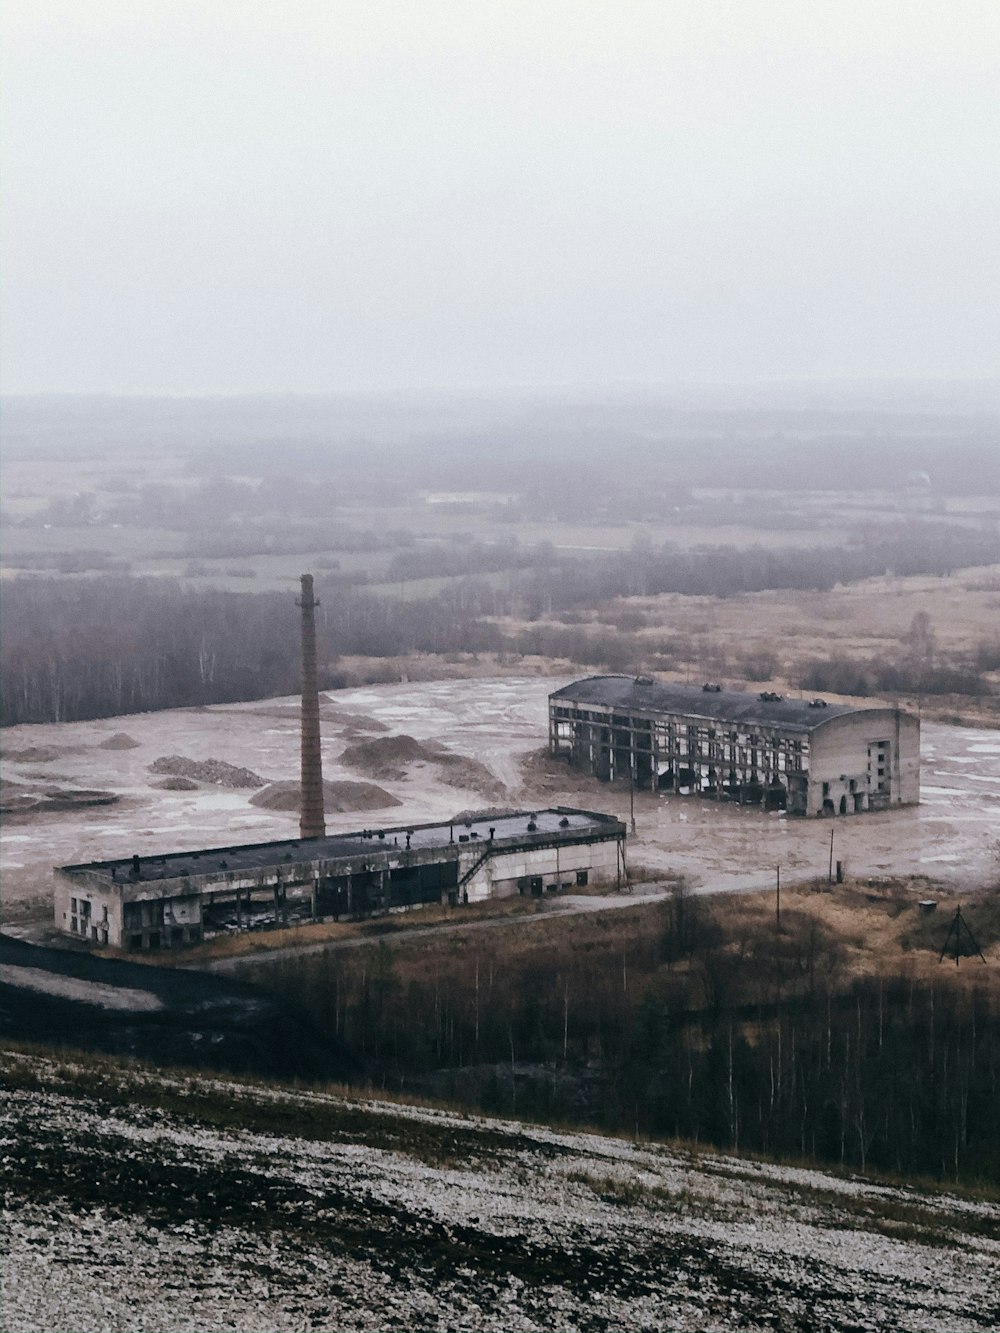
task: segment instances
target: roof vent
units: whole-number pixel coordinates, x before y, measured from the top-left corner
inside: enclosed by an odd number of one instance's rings
[[[808,707],[816,709],[829,707],[826,700],[819,698],[815,698],[808,703]]]
[[[722,692],[722,688],[721,684],[713,682],[705,682],[702,686],[702,691],[706,693],[718,693]]]
[[[652,677],[647,675],[638,675],[635,679],[635,684],[642,686],[652,686],[654,682]]]
[[[760,701],[772,703],[782,701],[784,696],[778,693],[771,691],[764,691],[759,694],[758,697]]]

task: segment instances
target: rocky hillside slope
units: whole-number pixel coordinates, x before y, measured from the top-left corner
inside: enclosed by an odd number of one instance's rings
[[[254,1083],[170,1075],[98,1058],[22,1050],[0,1052],[4,1084],[4,1166],[8,1184],[3,1321],[5,1333],[214,1330],[535,1329],[974,1330],[1000,1325],[1000,1205],[704,1153]]]

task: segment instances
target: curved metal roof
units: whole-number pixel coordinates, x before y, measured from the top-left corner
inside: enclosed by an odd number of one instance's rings
[[[572,683],[552,693],[549,699],[584,704],[595,704],[632,712],[674,714],[728,723],[767,725],[807,734],[835,718],[855,714],[891,711],[884,708],[866,708],[848,704],[829,703],[814,707],[808,699],[764,699],[759,694],[727,690],[706,690],[699,686],[657,682],[647,677],[610,675],[589,677]]]

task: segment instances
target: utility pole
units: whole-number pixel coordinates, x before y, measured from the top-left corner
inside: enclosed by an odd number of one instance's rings
[[[775,905],[776,919],[776,931],[780,932],[780,864],[776,868],[776,901]]]
[[[833,872],[834,868],[834,828],[831,828],[829,858],[828,882],[832,885],[834,876]]]

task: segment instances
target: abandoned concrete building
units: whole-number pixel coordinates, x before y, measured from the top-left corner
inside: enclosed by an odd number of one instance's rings
[[[786,698],[772,692],[742,693],[711,684],[695,686],[655,682],[652,678],[615,675],[581,679],[549,695],[549,752],[605,781],[624,780],[638,789],[670,791],[758,805],[805,816],[855,814],[919,802],[920,721],[895,707],[868,707]]]
[[[429,903],[457,903],[521,894],[534,896],[593,883],[619,883],[625,869],[625,825],[609,815],[562,807],[465,821],[401,827],[59,867],[55,900],[56,928],[94,943],[132,950],[174,948],[200,941],[207,934],[337,917],[365,915]]]

